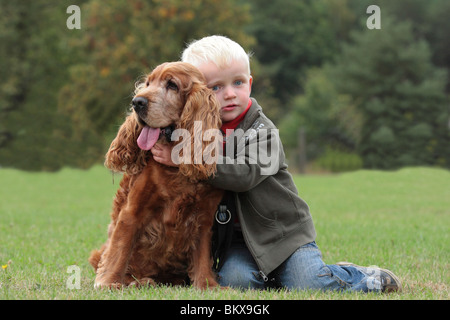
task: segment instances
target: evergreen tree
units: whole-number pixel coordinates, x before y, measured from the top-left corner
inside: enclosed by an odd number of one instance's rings
[[[252,21],[248,28],[249,32],[258,40],[255,49],[255,56],[263,66],[266,76],[270,78],[273,89],[273,96],[285,103],[298,94],[302,93],[301,81],[306,74],[306,70],[313,66],[319,66],[334,55],[338,46],[337,40],[341,35],[343,25],[353,18],[347,10],[346,1],[334,0],[330,1],[314,0],[301,1],[295,0],[275,1],[271,0],[251,0],[252,8]],[[340,12],[334,12],[335,8],[340,8]],[[342,23],[337,22],[337,18],[341,19]]]
[[[0,48],[0,76],[2,80],[0,84],[0,166],[14,167],[29,170],[56,170],[64,164],[60,150],[67,145],[64,141],[64,135],[67,119],[57,113],[57,95],[62,81],[67,78],[68,53],[60,40],[66,29],[66,16],[64,4],[55,4],[54,1],[46,0],[26,2],[22,1],[15,2],[0,0],[0,40],[2,44]]]
[[[360,31],[354,32],[352,36],[352,43],[344,46],[342,54],[337,60],[332,77],[339,92],[351,95],[353,102],[362,113],[364,118],[359,146],[359,153],[363,157],[365,167],[372,168],[391,169],[411,165],[437,165],[450,167],[450,139],[448,123],[449,119],[448,102],[445,95],[446,72],[433,66],[431,62],[428,44],[422,40],[415,41],[410,23],[404,22],[394,22],[383,15],[382,30],[369,30],[362,26]]]
[[[289,150],[297,148],[297,133],[299,128],[304,128],[307,139],[307,159],[313,160],[322,154],[328,148],[339,150],[345,152],[354,152],[360,135],[362,120],[362,116],[350,102],[349,97],[338,93],[328,75],[326,68],[313,68],[308,71],[306,80],[304,86],[305,90],[304,94],[298,96],[292,100],[292,104],[293,110],[285,117],[280,126],[280,133],[285,147]]]

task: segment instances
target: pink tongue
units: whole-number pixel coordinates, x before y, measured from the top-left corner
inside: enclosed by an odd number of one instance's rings
[[[150,150],[158,140],[160,133],[160,129],[158,128],[152,128],[148,126],[145,126],[142,130],[137,140],[137,143],[139,147],[143,150]]]

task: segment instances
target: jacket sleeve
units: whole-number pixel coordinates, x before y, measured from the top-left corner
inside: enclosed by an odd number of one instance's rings
[[[274,128],[265,129],[264,127],[256,130],[251,128],[238,138],[237,147],[233,158],[228,156],[220,156],[217,165],[217,171],[214,177],[210,179],[210,183],[215,187],[236,192],[244,192],[252,189],[268,177],[277,173],[284,164],[284,154],[279,136],[278,129]]]

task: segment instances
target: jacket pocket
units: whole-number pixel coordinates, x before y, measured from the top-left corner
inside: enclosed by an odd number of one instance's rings
[[[309,212],[309,208],[305,202],[297,195],[296,190],[290,188],[271,177],[244,195],[245,203],[242,208],[243,214],[249,216],[248,222],[257,224],[267,229],[271,229],[277,234],[276,238],[281,238],[285,235],[299,228],[299,226],[311,219]]]
[[[244,215],[246,214],[250,214],[262,224],[269,227],[276,227],[275,223],[277,219],[276,212],[271,212],[271,210],[266,210],[269,208],[264,208],[260,201],[258,203],[258,199],[251,199],[251,197],[250,196],[246,196],[246,202],[248,205],[248,210],[244,210]]]

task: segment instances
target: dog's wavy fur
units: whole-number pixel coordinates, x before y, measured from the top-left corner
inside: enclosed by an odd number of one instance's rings
[[[220,108],[213,92],[206,87],[204,78],[200,71],[190,64],[179,62],[161,64],[136,88],[135,97],[144,97],[149,101],[147,110],[140,112],[133,111],[121,126],[106,155],[105,166],[115,172],[123,172],[124,176],[113,202],[112,219],[108,229],[108,241],[99,249],[92,252],[89,261],[96,271],[95,287],[119,287],[123,286],[161,283],[180,284],[184,283],[188,276],[194,286],[200,288],[214,287],[218,285],[212,269],[211,246],[211,230],[216,209],[223,195],[223,191],[212,187],[206,180],[216,171],[216,162],[209,163],[194,161],[195,152],[191,152],[192,160],[180,164],[178,168],[165,166],[155,162],[150,151],[141,150],[137,144],[138,137],[144,125],[159,127],[170,125],[189,131],[193,151],[195,136],[200,137],[209,129],[219,129],[221,125]],[[201,121],[202,132],[194,132],[194,127],[199,131],[199,126],[194,126],[194,121]],[[202,150],[212,143],[206,139],[202,139]]]

